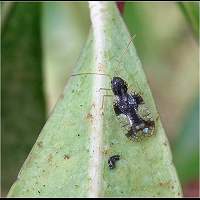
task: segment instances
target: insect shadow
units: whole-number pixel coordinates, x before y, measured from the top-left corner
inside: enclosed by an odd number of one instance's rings
[[[127,131],[126,136],[132,140],[135,141],[139,141],[145,136],[149,136],[153,135],[153,131],[155,127],[155,123],[142,97],[139,93],[133,92],[129,92],[128,89],[128,85],[126,81],[119,76],[110,77],[108,74],[94,73],[91,72],[89,73],[72,74],[72,76],[85,75],[90,74],[103,75],[109,77],[111,80],[111,88],[101,88],[98,90],[108,90],[112,91],[113,95],[103,94],[102,107],[103,108],[105,97],[110,97],[114,95],[115,99],[113,103],[113,108],[116,116],[122,116],[123,119],[125,119],[126,123],[124,123],[123,128],[126,128]],[[128,48],[132,41],[132,39],[128,44],[127,48]],[[119,64],[120,64],[122,57],[121,55],[121,58],[118,63]],[[125,51],[124,52],[122,55],[124,55]]]

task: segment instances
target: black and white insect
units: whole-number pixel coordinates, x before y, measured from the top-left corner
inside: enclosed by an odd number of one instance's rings
[[[126,123],[123,127],[126,126],[128,130],[128,131],[125,135],[132,140],[135,141],[142,139],[143,136],[149,136],[153,135],[153,131],[155,127],[155,123],[151,115],[151,114],[146,106],[144,101],[141,95],[135,92],[131,93],[132,92],[128,92],[128,85],[125,80],[124,81],[121,77],[117,77],[113,76],[111,80],[111,87],[110,89],[106,88],[101,88],[99,89],[106,90],[112,90],[113,94],[114,95],[103,95],[103,97],[108,96],[115,96],[115,99],[113,105],[114,111],[116,115],[117,116],[121,116],[125,119]],[[110,78],[111,77],[106,74],[90,73],[84,73],[80,74],[76,74],[72,76],[88,74],[105,75],[109,77]],[[102,107],[103,109],[104,98],[103,99],[102,103]]]
[[[115,97],[115,100],[113,106],[116,116],[122,116],[124,120],[125,118],[126,124],[122,127],[126,126],[127,130],[126,136],[134,141],[138,141],[136,140],[143,138],[140,136],[149,136],[153,135],[153,131],[155,127],[155,123],[148,109],[145,104],[143,99],[142,96],[135,92],[131,93],[132,92],[128,92],[128,86],[125,80],[118,76],[115,76],[111,78],[110,76],[106,74],[95,73],[90,72],[92,73],[84,73],[71,75],[74,76],[88,74],[104,75],[109,77],[111,80],[111,87],[110,89],[106,88],[101,88],[99,89],[106,90],[112,90],[113,93]],[[128,44],[127,47],[121,57],[122,59],[128,48],[128,46],[131,44],[133,37]],[[114,96],[112,95],[103,95],[102,107],[103,109],[104,97],[107,96]],[[118,62],[120,65],[121,59]]]
[[[138,94],[134,92],[133,94],[128,92],[128,86],[126,82],[120,77],[113,77],[111,81],[111,87],[112,91],[115,96],[115,101],[113,105],[114,111],[117,116],[121,115],[125,116],[128,122],[129,129],[127,134],[126,135],[126,136],[131,138],[131,139],[135,140],[139,138],[139,136],[150,136],[152,135],[155,124],[147,109],[146,108],[147,112],[145,115],[145,112],[141,112],[142,108],[145,104],[143,98]]]
[[[120,158],[120,155],[113,155],[115,156],[111,156],[108,160],[108,165],[110,169],[114,169],[115,167],[116,160],[117,162]]]

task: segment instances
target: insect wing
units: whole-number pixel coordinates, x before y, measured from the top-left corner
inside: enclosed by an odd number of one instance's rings
[[[139,116],[143,119],[146,125],[147,126],[143,129],[142,134],[145,136],[149,136],[153,135],[154,131],[155,125],[152,114],[151,113],[146,105],[147,104],[140,104],[139,103],[137,112],[138,116]]]

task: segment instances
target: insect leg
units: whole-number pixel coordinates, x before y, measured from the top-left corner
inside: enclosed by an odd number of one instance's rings
[[[140,104],[144,104],[144,101],[141,95],[137,93],[133,92],[135,93],[132,95],[138,105]]]
[[[133,125],[128,132],[127,134],[126,132],[126,136],[129,138],[130,137],[134,139],[135,137],[136,139],[136,135],[137,131],[135,127]]]
[[[102,106],[101,107],[103,111],[103,109],[104,101],[105,97],[113,97],[113,95],[103,95]]]
[[[99,91],[103,90],[108,91],[113,90],[109,88],[100,88]]]

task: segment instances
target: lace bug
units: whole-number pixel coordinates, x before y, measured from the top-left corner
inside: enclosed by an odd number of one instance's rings
[[[115,100],[113,104],[113,108],[116,115],[117,116],[124,116],[127,122],[128,123],[124,126],[128,126],[128,131],[126,134],[127,137],[133,140],[136,140],[142,137],[139,136],[151,136],[155,127],[155,123],[150,115],[150,113],[147,108],[144,109],[145,105],[144,101],[142,97],[142,96],[135,92],[132,93],[128,92],[128,85],[125,80],[118,76],[115,76],[111,78],[109,75],[105,74],[97,73],[93,72],[95,73],[90,72],[92,73],[85,73],[75,74],[71,76],[89,74],[104,75],[109,77],[111,80],[111,89],[105,88],[101,88],[99,89],[106,90],[112,90],[113,93],[115,97]],[[107,96],[112,96],[110,95],[103,95],[102,107],[103,109],[104,97]],[[127,49],[130,44],[132,40],[128,43]],[[122,55],[124,55],[125,51],[124,52]],[[119,63],[121,62],[120,60]]]

